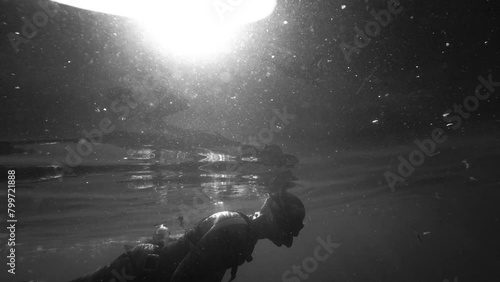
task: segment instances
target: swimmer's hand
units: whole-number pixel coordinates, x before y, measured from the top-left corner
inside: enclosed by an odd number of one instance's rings
[[[161,224],[157,230],[154,233],[152,237],[152,244],[159,245],[165,245],[173,240],[170,237],[170,232],[168,228],[163,224]]]

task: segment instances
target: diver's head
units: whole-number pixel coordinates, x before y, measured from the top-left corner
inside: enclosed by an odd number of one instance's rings
[[[298,158],[290,154],[284,154],[281,148],[278,145],[272,144],[264,147],[260,153],[259,157],[261,161],[268,165],[271,165],[277,167],[281,167],[292,168],[299,163]]]
[[[266,201],[261,209],[260,213],[266,218],[268,231],[267,229],[266,232],[267,238],[271,240],[275,245],[280,246],[283,244],[289,248],[293,242],[293,237],[297,237],[300,231],[304,227],[303,222],[305,215],[305,209],[301,200],[297,197],[287,192],[282,192],[280,193],[272,194]]]

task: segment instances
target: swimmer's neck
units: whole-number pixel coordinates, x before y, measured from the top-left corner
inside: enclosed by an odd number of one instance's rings
[[[251,228],[253,232],[254,232],[258,239],[264,239],[269,238],[269,237],[268,233],[270,229],[270,225],[269,218],[264,214],[259,212],[255,212],[254,214],[247,216],[250,218],[251,222]]]

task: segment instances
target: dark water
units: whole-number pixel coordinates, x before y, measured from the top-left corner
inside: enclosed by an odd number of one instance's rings
[[[500,136],[498,111],[500,86],[498,8],[490,1],[441,3],[401,1],[404,10],[365,47],[347,61],[341,43],[354,44],[355,26],[362,27],[372,19],[369,11],[387,9],[387,1],[340,2],[334,1],[279,1],[274,14],[247,27],[231,52],[213,58],[186,60],[164,54],[136,30],[133,20],[52,4],[57,14],[15,53],[7,34],[23,31],[21,18],[41,10],[35,1],[2,1],[0,55],[1,61],[0,108],[1,126],[0,164],[2,168],[0,212],[1,281],[68,281],[105,265],[123,252],[123,245],[133,245],[149,239],[158,223],[165,223],[175,237],[201,219],[217,211],[235,210],[250,214],[260,208],[270,192],[285,188],[302,200],[306,208],[305,226],[291,248],[277,247],[265,239],[256,244],[252,262],[240,266],[236,281],[486,281],[500,281]],[[7,170],[16,170],[15,213],[16,275],[8,273],[7,258],[9,254]],[[255,160],[242,158],[238,151],[244,143],[263,148],[264,143],[274,144],[300,160],[295,166],[286,167],[284,159]],[[315,256],[315,250],[327,240],[337,246],[320,262]]]
[[[498,236],[500,221],[498,205],[500,178],[497,174],[499,162],[498,140],[484,135],[481,139],[473,138],[463,141],[464,149],[451,142],[438,148],[439,154],[427,160],[406,182],[391,192],[382,176],[389,162],[399,154],[409,154],[413,148],[410,144],[396,148],[354,148],[335,152],[327,149],[317,153],[298,153],[302,163],[293,171],[295,187],[290,190],[304,201],[307,211],[306,226],[291,249],[277,248],[268,241],[259,242],[254,253],[255,262],[242,266],[238,274],[239,281],[280,281],[283,272],[312,256],[320,238],[340,244],[325,262],[319,264],[307,280],[314,281],[440,281],[457,278],[467,281],[494,281],[498,276],[499,253]],[[17,280],[36,278],[45,281],[65,281],[104,265],[122,252],[124,244],[137,243],[151,235],[155,225],[164,221],[175,235],[184,232],[176,218],[183,214],[187,228],[203,217],[217,211],[236,210],[251,213],[261,206],[272,183],[271,178],[284,172],[263,167],[238,176],[221,170],[204,171],[179,164],[157,164],[153,159],[120,163],[100,160],[104,165],[83,166],[68,175],[62,171],[38,167],[38,173],[57,178],[45,181],[27,180],[19,183],[16,191],[18,219],[17,252],[18,257]],[[42,151],[61,144],[29,145]],[[18,162],[18,172],[30,171]],[[26,157],[16,156],[18,161]]]

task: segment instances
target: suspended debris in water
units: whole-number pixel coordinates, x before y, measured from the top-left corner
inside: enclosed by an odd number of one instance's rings
[[[418,240],[422,245],[423,243],[422,239],[420,235],[417,231],[416,231],[414,231],[415,234]]]
[[[181,227],[185,229],[184,224],[184,220],[182,215],[181,214],[178,218],[179,223]]]
[[[469,169],[470,166],[466,159],[465,159],[461,162],[464,163],[466,169]]]
[[[430,157],[437,155],[441,153],[440,151],[439,151],[435,153],[429,156],[432,156]]]

